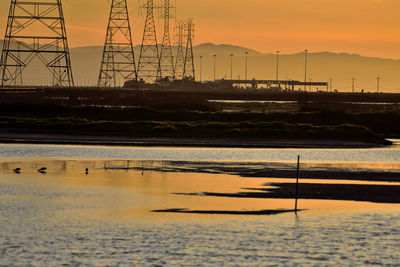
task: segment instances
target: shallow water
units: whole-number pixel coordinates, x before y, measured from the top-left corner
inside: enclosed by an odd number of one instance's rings
[[[157,160],[212,161],[231,161],[262,162],[295,162],[299,154],[304,162],[328,162],[389,163],[395,163],[399,162],[400,150],[400,140],[392,140],[396,142],[394,146],[370,149],[246,149],[240,148],[236,149],[232,148],[179,148],[169,147],[165,148],[151,147],[118,147],[96,146],[34,145],[20,145],[6,144],[0,145],[0,158],[6,159],[11,157],[22,158],[80,158],[105,159]]]
[[[222,172],[216,173],[211,168],[209,173],[199,172],[183,160],[190,160],[204,166],[211,156],[228,155],[232,150],[219,149],[197,151],[193,149],[165,148],[124,148],[59,146],[1,145],[0,152],[0,265],[43,266],[75,265],[100,266],[183,266],[253,266],[296,265],[300,266],[355,265],[397,265],[400,261],[400,205],[376,204],[363,202],[299,200],[300,208],[305,210],[298,215],[288,214],[269,216],[197,215],[190,214],[152,213],[154,209],[186,208],[193,210],[237,210],[292,209],[294,204],[293,199],[242,199],[173,194],[178,193],[220,192],[233,193],[242,191],[246,188],[256,188],[268,182],[282,180],[270,178],[247,178]],[[307,161],[302,167],[307,168],[376,169],[395,170],[399,165],[398,159],[388,157],[382,161],[342,162],[338,167],[328,151],[303,150],[298,153],[318,153],[326,155],[323,161]],[[241,164],[258,167],[267,160],[253,160],[259,151],[267,155],[269,150],[233,150],[238,153],[230,156],[240,163],[226,163],[228,167]],[[289,169],[294,166],[292,158],[286,163],[279,163]],[[13,173],[13,168],[22,167],[22,174]],[[47,166],[47,174],[42,174],[36,170]],[[273,153],[287,154],[287,150],[273,150]],[[164,160],[147,160],[155,155]],[[237,158],[237,154],[247,154],[248,158]],[[390,151],[397,149],[382,149],[379,153]],[[334,183],[334,181],[317,181],[312,182]],[[272,161],[283,162],[274,156]],[[89,168],[89,174],[85,175],[85,168]],[[364,153],[376,153],[365,149]],[[361,156],[367,159],[371,156]]]

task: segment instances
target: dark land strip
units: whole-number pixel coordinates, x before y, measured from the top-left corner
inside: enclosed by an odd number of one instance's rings
[[[198,210],[178,209],[166,209],[162,210],[154,210],[151,212],[158,213],[177,213],[194,214],[198,214],[219,215],[259,215],[257,216],[264,215],[276,215],[286,213],[294,213],[297,211],[293,210],[271,210],[249,211],[228,211],[206,210]],[[304,210],[299,210],[296,212],[300,212]]]
[[[343,184],[331,184],[303,183],[299,185],[299,199],[329,200],[350,201],[396,204],[400,203],[400,185],[377,185]],[[231,193],[218,193],[206,192],[197,195],[202,196],[227,197],[232,198],[248,198],[293,199],[295,195],[296,185],[295,183],[272,183],[266,185],[270,188],[256,188],[246,189],[250,191],[230,194]]]
[[[397,99],[400,95],[366,95],[287,93],[270,94],[263,92],[237,92],[225,93],[140,90],[96,90],[82,89],[78,90],[40,89],[36,90],[5,90],[0,93],[0,131],[4,136],[2,142],[119,145],[207,146],[272,147],[374,147],[392,144],[383,137],[400,137],[400,126],[393,122],[400,121],[400,112],[396,109],[385,109],[380,103],[392,99],[393,105],[398,106]],[[236,103],[224,103],[222,108],[220,103],[210,103],[211,99],[250,99],[259,100],[264,98],[278,101],[293,100],[297,108],[288,107],[281,103],[264,103],[262,107],[250,102],[238,108]],[[365,109],[365,102],[377,103],[372,107]],[[350,104],[354,101],[364,101],[359,104]],[[347,109],[343,105],[352,107]]]

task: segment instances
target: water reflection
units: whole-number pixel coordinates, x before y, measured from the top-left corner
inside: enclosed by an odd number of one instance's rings
[[[257,192],[263,192],[268,183],[291,183],[293,179],[269,177],[247,177],[266,168],[291,170],[293,163],[248,163],[210,162],[206,163],[134,160],[59,160],[38,158],[9,160],[0,163],[0,265],[10,266],[109,265],[164,266],[213,265],[263,265],[266,261],[272,265],[310,265],[321,266],[330,265],[361,266],[373,261],[380,265],[395,265],[400,259],[397,252],[399,245],[400,207],[396,205],[362,202],[301,199],[298,207],[306,210],[297,217],[292,214],[283,214],[272,216],[251,216],[216,214],[155,213],[151,210],[184,209],[195,211],[247,211],[293,209],[294,199],[264,199],[210,196],[203,192],[234,194],[255,188]],[[328,170],[334,166],[317,163],[303,166],[307,170]],[[347,180],[348,184],[367,184],[398,185],[394,183],[370,181],[355,181]],[[368,165],[345,165],[341,170],[376,169]],[[320,179],[309,179],[301,182],[308,183],[335,184],[339,181]],[[395,166],[385,164],[379,166],[393,174]],[[42,166],[47,168],[46,174],[37,173]],[[21,168],[21,174],[12,172],[16,168]],[[369,248],[369,253],[364,252],[365,247]]]
[[[264,193],[270,183],[279,184],[284,187],[291,183],[292,179],[269,176],[255,176],[254,173],[268,167],[294,169],[293,164],[262,163],[203,163],[159,161],[111,160],[23,160],[11,162],[1,162],[0,167],[0,184],[9,188],[19,193],[3,192],[2,199],[9,197],[32,197],[32,191],[35,197],[47,197],[51,203],[64,206],[71,206],[69,211],[80,216],[85,216],[121,218],[175,218],[176,215],[160,214],[153,214],[151,210],[180,209],[200,211],[253,211],[285,209],[292,210],[294,203],[291,195],[280,198],[244,196],[250,189],[259,194]],[[391,207],[391,205],[376,204],[356,202],[308,200],[301,202],[301,208],[313,212],[325,211],[328,206],[331,211],[359,208]],[[390,185],[386,182],[348,180],[339,183],[353,185],[361,184],[368,185]],[[376,167],[365,164],[358,165],[344,164],[339,167],[343,170],[377,169]],[[339,181],[315,179],[310,180],[303,179],[302,183],[307,184],[336,185]],[[329,170],[333,166],[325,164],[304,164],[305,169]],[[378,165],[389,172],[394,171],[397,165],[390,164],[384,165]],[[46,174],[38,173],[38,168],[46,167]],[[16,168],[21,168],[21,173],[17,174],[12,171]],[[391,186],[398,186],[400,183],[390,183]]]

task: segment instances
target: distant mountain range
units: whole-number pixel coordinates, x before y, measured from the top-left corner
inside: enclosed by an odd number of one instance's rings
[[[381,90],[389,92],[400,92],[400,60],[366,57],[354,54],[342,53],[319,52],[308,54],[308,79],[315,81],[328,81],[333,78],[333,88],[342,91],[352,91],[352,78],[355,78],[355,87],[357,91],[363,90],[375,93],[377,85],[377,77],[381,77]],[[203,56],[201,76],[202,80],[214,80],[214,62],[213,55],[216,55],[216,77],[230,79],[231,73],[231,54],[233,54],[233,78],[244,78],[245,72],[245,52],[249,52],[248,59],[248,78],[267,79],[276,79],[276,55],[271,53],[265,54],[247,48],[225,44],[217,45],[210,43],[204,43],[194,47],[197,79],[200,79],[200,56]],[[71,58],[75,82],[79,85],[96,85],[103,46],[91,46],[89,47],[77,47],[71,49]],[[279,58],[279,79],[304,80],[304,52],[295,54],[281,54]],[[51,79],[41,67],[31,66],[24,74],[24,83],[45,84],[50,83]],[[136,61],[139,57],[140,47],[136,46],[135,51]]]

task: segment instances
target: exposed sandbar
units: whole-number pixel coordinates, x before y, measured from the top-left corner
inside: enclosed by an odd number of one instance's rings
[[[352,201],[357,201],[379,203],[396,204],[400,203],[400,185],[375,185],[353,184],[328,184],[307,183],[299,185],[299,199],[329,200]],[[247,192],[229,193],[215,193],[209,192],[203,193],[200,195],[208,196],[242,198],[262,198],[285,199],[294,199],[296,183],[273,183],[268,184],[269,188],[257,188],[247,189]]]
[[[151,212],[160,213],[177,213],[198,214],[219,215],[272,215],[276,215],[286,213],[295,213],[296,211],[294,210],[271,210],[249,211],[227,211],[205,210],[199,210],[177,209],[166,209],[164,210],[154,210]],[[297,213],[298,212],[303,211],[298,209]]]

